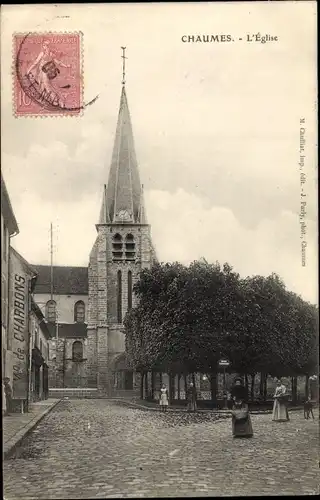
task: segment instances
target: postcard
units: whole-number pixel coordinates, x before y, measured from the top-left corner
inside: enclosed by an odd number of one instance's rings
[[[316,1],[229,2],[5,5],[1,7],[1,100],[2,384],[4,476],[4,496],[7,500],[30,499],[150,497],[306,495],[318,492],[319,389],[318,380],[318,317],[317,96]]]

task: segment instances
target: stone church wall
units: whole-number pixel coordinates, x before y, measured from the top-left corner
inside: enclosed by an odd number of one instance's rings
[[[87,339],[79,338],[58,338],[58,349],[56,349],[56,339],[51,340],[49,366],[49,387],[52,388],[56,387],[61,388],[66,387],[70,388],[75,387],[88,387],[87,365],[88,345]],[[73,343],[77,341],[83,344],[83,358],[79,361],[74,361],[72,357],[72,351]]]
[[[123,331],[123,321],[128,309],[128,271],[132,271],[132,288],[139,278],[141,268],[151,266],[150,227],[141,225],[98,225],[99,234],[90,256],[89,271],[88,275],[89,287],[88,346],[87,350],[88,356],[87,367],[88,387],[97,387],[102,394],[109,395],[113,392],[114,384],[114,368],[112,364],[115,357],[125,351],[125,337]],[[115,234],[121,234],[124,244],[126,236],[130,233],[134,237],[136,257],[135,261],[113,261],[112,244]],[[117,295],[118,270],[122,272],[122,323],[118,322]],[[136,306],[137,300],[132,292],[132,306]]]

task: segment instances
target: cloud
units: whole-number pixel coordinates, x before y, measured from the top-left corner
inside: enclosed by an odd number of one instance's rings
[[[258,274],[266,275],[276,272],[283,278],[288,288],[300,294],[306,299],[317,303],[317,283],[315,270],[317,266],[317,227],[315,222],[307,219],[307,231],[306,268],[301,265],[301,245],[299,219],[297,214],[283,210],[277,217],[261,219],[258,225],[252,229],[243,226],[234,213],[229,207],[217,206],[208,206],[208,201],[179,187],[175,192],[160,190],[146,190],[146,207],[148,220],[151,225],[152,236],[160,261],[180,261],[187,264],[204,256],[209,262],[228,262],[243,276]],[[18,181],[14,185],[14,208],[20,229],[20,234],[13,239],[13,244],[31,263],[50,264],[50,220],[53,224],[54,244],[54,263],[58,265],[87,265],[96,234],[95,226],[100,208],[101,192],[89,197],[84,193],[82,199],[73,201],[68,200],[56,203],[44,196],[25,191],[22,198],[15,197]]]
[[[13,246],[31,263],[49,265],[50,261],[50,221],[53,225],[53,260],[55,265],[64,265],[87,266],[89,261],[89,253],[94,243],[96,232],[95,225],[99,212],[99,199],[92,199],[81,202],[55,204],[29,192],[24,194],[23,203],[16,203],[14,208],[21,233],[12,239]]]
[[[266,275],[276,272],[283,278],[288,288],[300,294],[309,301],[317,302],[317,283],[315,271],[317,267],[317,228],[314,222],[307,220],[308,234],[307,238],[308,242],[306,260],[307,266],[302,268],[299,217],[290,211],[283,211],[275,218],[263,218],[255,229],[248,229],[242,225],[230,208],[218,206],[207,207],[202,199],[179,188],[175,193],[153,190],[146,193],[148,217],[152,224],[152,235],[160,260],[167,261],[180,261],[187,264],[193,260],[205,257],[210,263],[217,260],[221,263],[228,262],[243,276],[258,274]]]
[[[160,259],[189,261],[204,256],[209,260],[229,261],[241,274],[278,272],[291,288],[316,301],[316,286],[313,282],[317,267],[316,228],[317,219],[315,153],[315,110],[316,94],[314,5],[299,1],[290,6],[280,2],[276,10],[257,4],[248,10],[244,5],[232,5],[233,16],[228,15],[230,9],[211,4],[178,6],[133,4],[119,10],[118,6],[94,5],[83,12],[80,6],[36,7],[12,6],[4,8],[1,37],[2,90],[2,169],[22,233],[12,240],[30,262],[49,263],[49,221],[59,226],[55,257],[60,264],[86,265],[94,239],[103,186],[107,182],[117,118],[121,86],[121,47],[124,39],[128,48],[127,90],[141,179],[145,186],[148,216]],[[12,42],[12,33],[28,31],[83,31],[84,35],[84,88],[86,102],[99,94],[99,99],[78,118],[15,119],[12,114]],[[272,28],[279,35],[279,43],[261,44],[234,43],[226,44],[182,44],[181,34],[192,34],[196,26],[199,33],[230,33],[235,37],[255,32],[257,28],[266,33]],[[301,245],[298,218],[300,209],[299,160],[299,122],[302,112],[306,122],[307,226],[307,267],[301,267]],[[283,22],[289,15],[292,23]]]
[[[88,200],[93,198],[98,186],[102,187],[105,164],[102,155],[103,130],[101,125],[97,124],[87,129],[77,139],[77,146],[71,150],[64,142],[55,140],[40,144],[36,142],[31,142],[26,155],[3,154],[3,162],[5,166],[5,177],[10,189],[17,197],[21,198],[27,193],[37,193],[42,200],[51,201],[58,203],[68,200],[72,202],[77,201],[87,196]],[[93,168],[87,167],[91,164]]]

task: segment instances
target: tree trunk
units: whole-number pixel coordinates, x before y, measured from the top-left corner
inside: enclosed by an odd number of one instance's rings
[[[174,399],[174,375],[171,373],[169,373],[169,401],[171,405],[172,403],[172,402]]]
[[[213,407],[216,407],[217,403],[217,377],[216,373],[210,373],[210,384],[211,398]]]
[[[263,372],[261,372],[260,375],[260,385],[259,392],[261,397],[263,397],[264,391],[264,379],[265,377]]]
[[[309,375],[306,375],[305,380],[305,399],[307,402],[309,395]]]
[[[293,377],[292,378],[292,402],[295,406],[297,403],[297,377],[295,376]]]
[[[160,389],[162,386],[162,372],[160,372]]]
[[[255,379],[255,375],[254,372],[251,376],[251,401],[254,401],[254,391]]]
[[[249,388],[248,378],[248,376],[246,373],[245,375],[245,385],[247,392]]]
[[[152,400],[154,399],[155,379],[155,373],[152,369],[151,376],[151,394]]]
[[[187,388],[188,390],[187,383],[187,377],[185,373],[183,377],[184,377],[185,394],[185,399],[187,399]]]
[[[266,374],[264,375],[263,392],[263,400],[266,401],[267,397],[267,386],[268,374]]]
[[[179,373],[177,377],[178,377],[177,384],[177,389],[178,395],[177,393],[178,399],[179,401],[180,399],[180,384],[181,374]]]
[[[140,378],[140,399],[144,400],[144,373],[142,370],[140,373],[141,377]]]
[[[145,399],[149,398],[148,397],[148,372],[145,372]]]

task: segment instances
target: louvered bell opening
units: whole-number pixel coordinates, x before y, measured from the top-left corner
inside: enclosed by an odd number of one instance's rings
[[[135,244],[133,243],[126,243],[126,250],[127,252],[131,252],[135,250]]]
[[[117,252],[122,251],[122,244],[121,242],[117,243],[119,242],[114,242],[113,245],[113,250]]]
[[[134,261],[135,259],[135,254],[134,250],[133,252],[127,252],[126,250],[125,254],[126,256],[126,260]]]
[[[113,260],[116,261],[123,260],[123,252],[121,251],[113,251]]]

